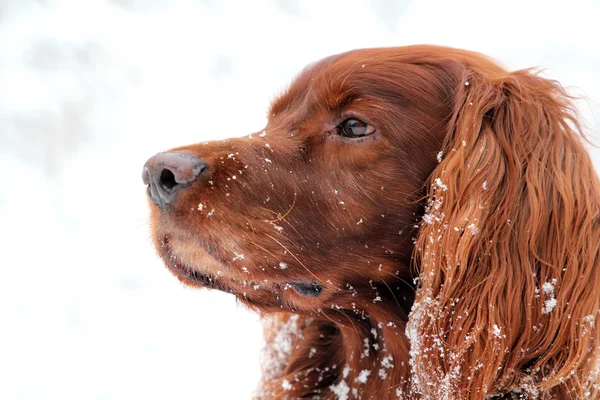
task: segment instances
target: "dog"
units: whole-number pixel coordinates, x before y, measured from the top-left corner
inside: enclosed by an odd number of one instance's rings
[[[245,137],[190,145],[157,154],[146,162],[143,171],[150,207],[150,229],[158,253],[170,271],[187,286],[221,290],[235,295],[240,302],[264,316],[266,345],[263,359],[263,378],[255,398],[386,399],[599,399],[600,331],[596,320],[600,307],[600,184],[584,144],[585,139],[572,99],[559,83],[545,78],[536,70],[508,71],[483,54],[456,49],[424,45],[407,47],[364,49],[331,56],[307,67],[272,104],[265,129]]]

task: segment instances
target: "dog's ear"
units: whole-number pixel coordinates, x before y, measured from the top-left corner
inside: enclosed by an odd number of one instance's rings
[[[427,205],[417,240],[415,259],[420,272],[419,287],[407,329],[410,341],[414,391],[437,398],[477,398],[520,391],[536,398],[559,394],[559,398],[595,398],[599,395],[598,382],[600,331],[596,320],[600,306],[600,185],[589,156],[583,146],[578,122],[569,97],[558,83],[543,78],[533,71],[476,73],[465,66],[462,72],[441,161],[429,179]]]

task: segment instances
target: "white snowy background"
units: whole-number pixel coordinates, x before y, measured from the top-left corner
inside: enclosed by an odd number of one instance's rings
[[[158,151],[174,146],[253,132],[263,127],[268,103],[304,65],[325,56],[354,48],[429,43],[461,47],[485,52],[512,68],[546,66],[546,74],[588,98],[580,104],[592,133],[598,137],[600,89],[600,1],[477,1],[389,0],[349,1],[254,0],[250,1],[189,0],[0,0],[0,399],[248,399],[258,380],[261,331],[257,317],[237,305],[231,295],[183,288],[154,255],[148,233],[145,189],[140,179],[143,162]],[[593,158],[600,165],[600,151],[593,149]]]

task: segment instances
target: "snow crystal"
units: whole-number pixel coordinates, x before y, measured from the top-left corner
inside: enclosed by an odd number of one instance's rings
[[[467,80],[465,83],[465,86],[469,86],[470,84]]]
[[[442,162],[443,152],[444,151],[440,151],[439,153],[438,151],[437,158],[436,156],[438,162]]]
[[[264,160],[268,163],[272,163],[272,161],[268,158],[264,158]]]
[[[282,262],[280,263],[279,264],[280,269],[285,270],[287,268],[287,264]]]
[[[471,224],[466,227],[472,232],[470,233],[474,236],[478,234],[480,232],[478,227],[474,224]]]
[[[554,286],[556,282],[556,280],[553,280],[553,282],[545,282],[542,286],[543,291],[548,295],[553,295],[554,293]]]
[[[553,297],[545,301],[545,304],[543,309],[542,312],[544,314],[550,313],[555,307],[557,303],[556,299]]]
[[[387,373],[386,369],[389,369],[394,367],[393,363],[392,365],[393,358],[390,354],[389,356],[383,358],[381,362],[382,368],[379,369],[378,374],[381,379],[386,379],[387,377]]]
[[[343,370],[342,375],[342,376],[345,380],[348,376],[351,369],[348,365],[346,365]]]
[[[440,189],[443,191],[446,191],[448,189],[447,185],[444,184],[439,177],[435,179],[435,185]]]
[[[550,282],[546,282],[542,285],[542,289],[545,295],[549,297],[549,298],[545,300],[543,309],[541,314],[548,314],[554,309],[557,304],[557,302],[554,296],[555,292],[555,286],[558,280],[554,279]]]
[[[369,340],[368,338],[364,338],[364,350],[362,354],[361,353],[361,358],[368,357],[370,352],[369,345]]]
[[[484,190],[488,190],[487,183],[487,181],[484,181],[482,184],[482,189]]]
[[[428,319],[432,317],[431,310],[435,309],[438,305],[437,301],[430,297],[431,291],[429,288],[426,293],[422,294],[420,301],[414,301],[405,330],[406,335],[410,342],[409,359],[409,363],[412,373],[411,382],[417,391],[423,391],[423,387],[430,384],[430,378],[433,382],[433,377],[428,370],[428,366],[424,364],[421,358],[427,358],[427,353],[433,349],[425,348],[424,349],[420,331]],[[442,381],[454,379],[454,373],[450,373],[445,376]],[[444,387],[438,389],[438,394],[450,392]],[[439,398],[449,398],[446,396],[440,396]],[[451,385],[448,381],[444,386]],[[445,350],[441,348],[437,350]]]
[[[262,133],[259,134],[260,137],[265,137],[266,135],[266,131],[263,130]]]
[[[423,218],[423,222],[425,222],[427,224],[432,224],[433,222],[434,217],[430,214],[424,214],[422,220]]]
[[[282,383],[282,388],[285,390],[290,390],[292,389],[292,385],[291,384],[288,380],[284,379]]]
[[[382,359],[381,365],[385,368],[393,368],[393,364],[391,363],[393,360],[392,354]]]
[[[362,224],[364,222],[362,217],[357,223],[357,225]]]
[[[493,335],[497,337],[501,337],[501,329],[497,326],[499,325],[494,324],[493,326],[493,330],[492,331]]]
[[[299,315],[292,315],[280,328],[272,342],[264,347],[262,357],[262,367],[265,379],[272,379],[281,373],[286,366],[291,353],[294,341],[297,337],[301,337],[302,333],[298,328]],[[268,324],[270,320],[266,319],[264,324]]]
[[[350,392],[350,389],[347,384],[343,379],[342,381],[338,382],[338,384],[330,386],[330,390],[336,395],[338,400],[348,400],[348,396]]]
[[[369,370],[363,369],[365,370],[361,370],[358,377],[355,379],[359,382],[363,384],[364,384],[368,381],[367,380],[371,373],[371,371]]]

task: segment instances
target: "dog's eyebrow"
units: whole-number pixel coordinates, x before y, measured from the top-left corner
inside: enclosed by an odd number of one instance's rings
[[[352,52],[350,52],[328,57],[308,65],[302,71],[291,83],[284,92],[273,101],[268,114],[270,116],[276,115],[286,111],[302,109],[305,104],[305,113],[310,115],[315,107],[326,105],[332,111],[336,109],[338,110],[346,106],[341,104],[351,100],[346,98],[348,93],[355,97],[355,90],[350,90],[346,83],[347,79],[353,75],[340,76],[340,73],[346,70],[339,65],[340,60]],[[326,98],[319,98],[324,95]],[[328,88],[324,92],[323,88]]]

